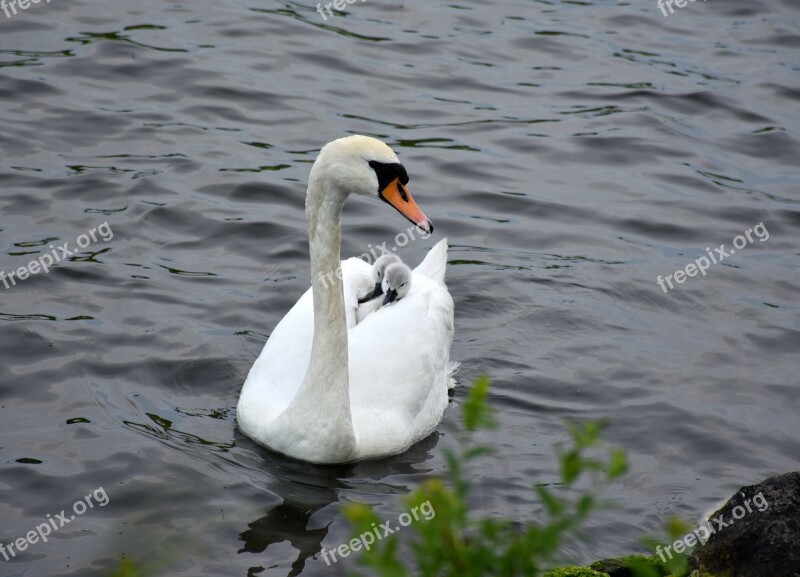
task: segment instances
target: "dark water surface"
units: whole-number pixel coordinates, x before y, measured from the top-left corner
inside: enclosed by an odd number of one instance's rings
[[[606,439],[629,450],[633,471],[609,492],[618,508],[594,516],[588,542],[570,545],[563,553],[578,561],[634,551],[673,514],[691,518],[742,485],[798,468],[800,428],[799,298],[800,162],[800,5],[793,0],[707,0],[663,16],[654,1],[358,2],[325,23],[311,3],[202,0],[189,2],[52,0],[0,20],[0,269],[8,273],[66,242],[75,255],[0,292],[0,542],[8,544],[101,486],[109,498],[8,562],[0,557],[0,576],[107,575],[122,555],[156,562],[156,574],[235,576],[342,574],[354,560],[328,569],[318,553],[349,538],[341,506],[355,500],[374,504],[384,520],[403,512],[402,496],[445,467],[442,456],[468,385],[481,372],[492,375],[500,429],[485,436],[499,451],[474,469],[476,508],[529,522],[540,513],[530,486],[557,480],[552,448],[566,439],[564,419],[610,419]],[[411,174],[412,191],[438,231],[399,250],[414,264],[443,235],[452,243],[448,281],[457,306],[453,358],[462,362],[461,383],[438,434],[396,459],[323,469],[274,456],[235,430],[235,405],[241,384],[273,327],[310,283],[303,205],[307,172],[321,144],[352,132],[378,136],[395,148]],[[351,198],[345,210],[343,257],[359,254],[406,229],[407,223],[380,203]],[[711,268],[664,293],[656,281],[761,224],[767,232]],[[114,235],[108,241],[80,237],[106,221]]]

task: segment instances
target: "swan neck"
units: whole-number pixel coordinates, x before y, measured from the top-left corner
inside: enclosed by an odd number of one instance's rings
[[[314,318],[314,331],[310,363],[302,385],[296,398],[299,403],[295,408],[304,412],[306,419],[313,419],[313,426],[318,429],[317,449],[327,456],[345,460],[355,447],[349,394],[348,339],[340,257],[341,235],[341,215],[346,195],[324,190],[322,178],[311,178],[309,184],[306,205],[311,266]]]
[[[326,195],[310,184],[306,209],[308,228],[314,308],[314,335],[313,346],[330,360],[336,359],[346,374],[347,364],[347,336],[340,254],[341,238],[341,214],[345,199],[335,195]]]

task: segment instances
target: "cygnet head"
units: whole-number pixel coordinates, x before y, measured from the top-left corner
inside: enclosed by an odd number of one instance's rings
[[[384,278],[387,267],[393,264],[402,263],[401,259],[397,256],[392,254],[384,254],[377,259],[373,265],[372,274],[373,280],[375,284],[374,291],[370,298],[375,298],[383,294],[382,282]]]
[[[396,263],[390,265],[386,268],[382,285],[383,290],[386,296],[383,302],[384,306],[405,297],[411,289],[412,273],[409,267],[401,263]]]
[[[381,141],[374,138],[360,135],[354,135],[335,140],[325,145],[320,152],[312,167],[309,182],[309,196],[306,204],[324,204],[322,196],[337,195],[343,201],[348,195],[353,194],[381,199],[392,206],[411,222],[427,233],[433,232],[433,226],[415,202],[407,188],[409,178],[406,170],[390,147]],[[312,199],[312,190],[315,194]]]

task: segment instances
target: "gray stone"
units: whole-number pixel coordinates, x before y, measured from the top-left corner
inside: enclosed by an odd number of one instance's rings
[[[800,472],[793,472],[768,479],[756,485],[742,488],[719,510],[708,518],[715,531],[704,546],[698,548],[690,559],[690,564],[703,575],[707,574],[728,577],[800,577]],[[721,514],[722,523],[731,523],[725,527],[719,527],[717,520]]]

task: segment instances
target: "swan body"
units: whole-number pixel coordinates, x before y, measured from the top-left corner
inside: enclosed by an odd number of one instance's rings
[[[340,261],[340,217],[345,198],[351,193],[383,199],[428,233],[433,227],[404,188],[409,178],[390,148],[376,139],[354,135],[325,145],[312,168],[306,202],[312,270],[312,285],[275,328],[248,375],[237,406],[238,426],[250,438],[284,455],[315,463],[340,463],[399,454],[435,430],[448,403],[447,392],[455,365],[450,364],[454,306],[444,282],[448,246],[446,240],[438,242],[412,274],[413,287],[401,301],[373,312],[357,323],[358,300],[374,286],[372,266],[357,258]]]

